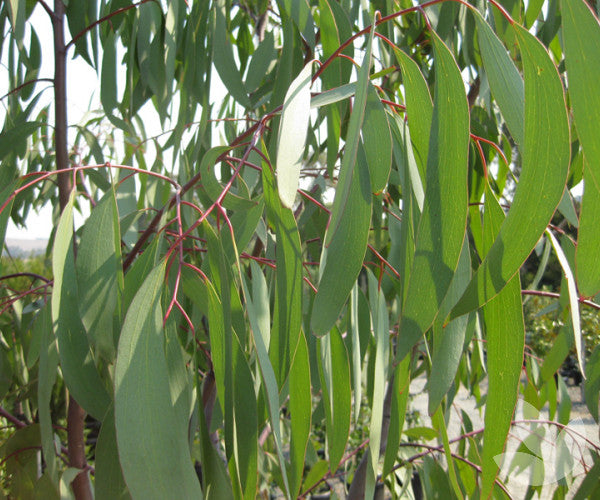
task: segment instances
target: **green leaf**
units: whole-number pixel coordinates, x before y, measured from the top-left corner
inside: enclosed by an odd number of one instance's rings
[[[251,326],[254,342],[258,356],[258,360],[263,383],[265,388],[268,402],[268,409],[271,428],[275,439],[275,443],[280,467],[286,492],[290,495],[290,489],[286,471],[285,460],[283,454],[283,445],[280,426],[279,413],[279,391],[275,375],[268,353],[267,349],[263,341],[263,335],[260,330],[260,324],[256,312],[256,308],[248,290],[244,276],[239,268],[245,298],[247,311]]]
[[[415,61],[402,51],[395,49],[396,58],[402,69],[403,82],[405,89],[407,114],[411,140],[414,147],[414,154],[422,182],[426,182],[426,169],[428,158],[431,126],[433,117],[433,105],[427,83]]]
[[[302,331],[299,336],[294,358],[290,367],[289,386],[289,404],[291,428],[290,456],[291,460],[290,478],[290,493],[293,498],[297,498],[300,490],[305,463],[306,449],[311,427],[311,421],[312,405],[309,354],[306,339]]]
[[[352,82],[340,86],[320,93],[311,98],[311,108],[317,108],[338,102],[346,99],[354,95],[356,91],[357,82]]]
[[[396,367],[394,371],[393,389],[390,412],[391,413],[387,440],[384,461],[382,476],[385,477],[391,472],[396,460],[398,453],[398,448],[404,424],[409,396],[411,356],[406,356]]]
[[[363,148],[359,148],[359,155],[355,168],[357,172],[352,175],[350,191],[347,195],[346,206],[339,222],[339,227],[328,248],[323,248],[323,253],[321,259],[321,275],[318,291],[314,301],[311,320],[311,329],[314,335],[321,336],[326,334],[335,323],[354,285],[361,269],[367,246],[372,211],[370,181]],[[340,193],[338,186],[336,198]],[[327,234],[331,231],[331,222]]]
[[[351,417],[351,399],[350,368],[345,345],[338,329],[334,327],[328,336],[319,339],[320,355],[319,371],[323,393],[323,404],[325,409],[326,419],[327,445],[329,460],[329,467],[332,474],[336,471],[343,456],[349,434]]]
[[[7,3],[10,20],[12,27],[13,35],[17,41],[18,46],[22,47],[25,34],[25,25],[26,17],[25,13],[26,5],[22,0],[9,0]]]
[[[101,77],[100,96],[100,100],[106,114],[111,114],[112,110],[118,105],[117,90],[117,78],[116,71],[117,67],[116,54],[116,45],[115,34],[111,31],[108,35],[103,45]]]
[[[20,150],[16,145],[22,143],[38,129],[43,125],[43,122],[35,122],[25,122],[7,130],[3,130],[0,134],[0,160],[3,160],[9,153]]]
[[[51,406],[52,393],[56,378],[59,359],[54,333],[52,327],[51,309],[47,304],[39,313],[36,323],[36,328],[42,329],[42,335],[38,375],[38,390],[37,399],[42,449],[47,473],[54,483],[58,484],[58,473],[54,437],[54,431],[52,425]]]
[[[302,275],[303,263],[301,241],[296,221],[293,213],[290,209],[283,207],[275,189],[275,179],[273,173],[267,164],[263,162],[262,178],[268,221],[273,225],[276,238],[275,256],[277,265],[276,270],[275,299],[270,346],[271,360],[279,384],[282,385],[287,376],[292,356],[300,334],[302,319]]]
[[[252,55],[248,68],[245,84],[246,89],[250,92],[254,92],[258,89],[261,82],[267,74],[268,71],[273,61],[277,59],[277,52],[275,48],[275,42],[273,32],[267,32],[263,40]]]
[[[250,102],[240,73],[235,62],[228,29],[226,23],[225,11],[227,3],[223,0],[219,0],[214,7],[213,28],[213,63],[229,94],[241,105],[246,108],[250,108]]]
[[[520,278],[517,273],[502,291],[483,307],[487,345],[488,391],[486,403],[484,426],[482,469],[482,497],[487,497],[492,491],[498,468],[495,458],[503,452],[517,400],[519,380],[523,362],[525,335],[521,296]],[[490,247],[502,225],[504,214],[488,185],[485,196],[484,229],[484,247]]]
[[[582,358],[582,342],[581,325],[578,295],[574,276],[566,256],[555,236],[553,234],[549,228],[546,232],[552,244],[564,274],[564,278],[567,284],[568,290],[570,315],[571,317],[574,340],[574,344],[580,371],[585,379],[584,365]]]
[[[600,146],[598,139],[596,118],[600,113],[600,95],[598,94],[596,82],[600,81],[600,55],[596,49],[600,43],[600,26],[598,20],[588,5],[582,0],[560,1],[561,7],[565,53],[565,61],[568,74],[568,86],[575,124],[585,157],[584,180],[585,185],[581,208],[576,259],[578,288],[582,295],[591,297],[600,291],[600,265],[598,265],[597,250],[600,245],[600,232],[597,225],[600,215]]]
[[[433,416],[442,400],[454,382],[461,357],[463,353],[463,348],[470,316],[465,315],[450,321],[446,326],[442,325],[442,319],[445,311],[449,311],[453,305],[461,296],[469,282],[471,275],[471,263],[468,239],[465,237],[457,269],[441,308],[440,314],[434,325],[434,349],[431,366],[431,371],[428,377],[427,386],[429,390],[428,413]]]
[[[598,409],[599,408],[598,397],[600,390],[600,345],[597,345],[592,352],[586,366],[587,374],[587,378],[584,383],[584,389],[586,405],[597,423],[600,419]]]
[[[370,270],[368,274],[369,292],[375,349],[374,369],[373,392],[369,430],[370,471],[372,484],[376,482],[378,470],[382,432],[384,403],[387,374],[387,369],[389,362],[389,320],[387,306],[384,294],[378,287],[377,279]],[[357,406],[360,401],[354,401]],[[371,481],[367,481],[368,486]]]
[[[329,246],[340,225],[340,220],[348,205],[353,205],[349,201],[351,188],[354,184],[353,179],[361,171],[357,167],[359,160],[358,156],[359,152],[360,131],[364,119],[366,106],[370,67],[371,63],[372,44],[374,33],[374,25],[368,40],[365,57],[359,72],[353,109],[350,119],[346,140],[345,153],[343,157],[329,224],[324,243]]]
[[[504,46],[478,11],[474,9],[470,9],[474,16],[477,24],[479,42],[485,71],[494,97],[503,115],[509,130],[517,145],[522,149],[524,145],[524,103],[525,97],[523,80],[511,58]]]
[[[98,354],[110,362],[114,360],[118,338],[118,332],[113,332],[113,323],[116,319],[119,326],[121,318],[120,305],[124,284],[120,247],[121,243],[116,202],[114,191],[110,190],[100,201],[91,213],[83,228],[76,265],[78,290],[80,290],[79,299],[79,311],[88,335]]]
[[[354,402],[362,401],[362,364],[361,347],[359,327],[359,285],[357,281],[351,291],[350,300],[350,322],[352,353],[352,367]],[[358,422],[360,414],[360,405],[355,403],[354,410],[354,423]]]
[[[510,210],[503,222],[498,235],[461,299],[451,314],[451,318],[462,315],[481,306],[496,295],[516,273],[539,240],[561,199],[567,178],[570,154],[569,129],[562,84],[557,71],[543,45],[523,28],[514,25],[521,50],[525,75],[525,129],[522,153],[522,170]]]
[[[54,277],[54,285],[52,291],[52,318],[57,339],[62,372],[67,386],[76,400],[86,411],[101,421],[110,405],[110,398],[96,368],[85,330],[79,315],[78,299],[79,295],[75,268],[73,244],[73,208],[74,196],[72,196],[63,210],[55,237],[52,265]]]
[[[257,482],[258,425],[257,404],[252,373],[239,342],[237,335],[233,336],[233,362],[231,369],[233,376],[233,392],[234,396],[233,407],[235,426],[234,460],[230,461],[230,472],[234,466],[240,482],[241,493],[244,499],[256,499]]]
[[[469,111],[461,75],[451,53],[434,32],[433,37],[436,59],[436,88],[427,166],[427,178],[423,211],[417,231],[415,252],[401,317],[396,359],[402,359],[431,325],[446,294],[458,263],[464,237],[467,217],[467,176],[469,133]]]
[[[163,321],[160,301],[166,264],[163,260],[147,277],[134,298],[127,312],[120,337],[115,372],[115,422],[119,455],[125,480],[133,497],[148,498],[167,498],[175,491],[187,498],[201,498],[202,494],[192,463],[188,443],[188,424],[178,419],[171,397],[167,364],[164,349]],[[144,413],[147,418],[139,418]]]
[[[97,439],[95,454],[95,498],[99,500],[125,500],[131,498],[121,469],[117,447],[117,438],[116,434],[114,410],[111,406],[104,420]]]
[[[367,87],[367,97],[364,117],[361,129],[362,137],[362,144],[364,148],[370,174],[371,188],[372,192],[379,193],[385,188],[391,171],[392,153],[392,141],[390,129],[386,112],[374,87],[369,83]]]
[[[280,199],[285,208],[293,208],[298,186],[310,116],[310,92],[313,61],[310,61],[292,82],[285,96],[279,127],[278,144],[276,163],[277,175],[277,182]]]
[[[307,0],[283,0],[283,4],[288,14],[293,20],[298,29],[308,44],[311,48],[315,48],[314,20],[312,16],[310,6]]]

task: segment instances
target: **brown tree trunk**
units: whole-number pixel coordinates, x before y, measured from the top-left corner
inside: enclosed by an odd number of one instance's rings
[[[55,69],[54,79],[55,115],[55,146],[56,170],[64,170],[69,168],[67,130],[67,97],[66,87],[67,83],[66,70],[66,51],[64,33],[65,7],[62,0],[55,0],[52,18],[54,41]],[[85,442],[84,438],[85,412],[72,396],[69,397],[67,420],[67,433],[69,466],[83,470],[73,481],[72,486],[76,500],[94,500],[86,470]],[[58,175],[58,181],[59,201],[61,212],[68,202],[71,190],[71,184],[69,172],[64,172]]]

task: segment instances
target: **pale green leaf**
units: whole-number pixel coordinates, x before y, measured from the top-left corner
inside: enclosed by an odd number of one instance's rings
[[[311,427],[311,415],[312,411],[311,388],[309,354],[305,336],[301,331],[295,355],[290,368],[289,387],[289,404],[291,428],[290,456],[291,460],[290,479],[290,494],[296,499],[300,490],[305,462],[306,449]]]
[[[574,340],[574,344],[580,371],[585,379],[584,365],[582,358],[582,345],[581,322],[579,308],[579,297],[576,286],[575,279],[567,258],[558,241],[550,229],[547,229],[546,232],[552,244],[559,262],[563,271],[565,280],[568,288],[569,304],[573,330]]]
[[[405,89],[405,95],[407,112],[411,141],[414,146],[414,155],[422,183],[426,183],[426,170],[429,147],[430,134],[433,115],[433,104],[425,78],[415,61],[402,51],[395,49],[394,51],[396,58],[402,69],[403,82]]]
[[[68,204],[64,207],[55,236],[52,265],[54,277],[54,285],[52,291],[52,318],[57,339],[61,368],[67,386],[78,403],[98,420],[102,420],[110,403],[110,398],[104,384],[94,363],[87,336],[79,315],[78,299],[79,295],[75,268],[73,238],[73,208],[74,196],[71,196]]]
[[[450,51],[434,32],[433,36],[436,58],[436,88],[427,166],[427,178],[423,211],[416,234],[414,259],[406,292],[406,297],[401,315],[397,354],[397,359],[402,359],[432,324],[449,287],[458,262],[464,238],[467,216],[467,176],[469,133],[469,111],[462,77]]]
[[[524,87],[523,80],[503,44],[477,10],[471,9],[476,21],[478,30],[478,38],[485,71],[494,97],[503,115],[509,130],[518,146],[522,148],[524,144]]]
[[[127,312],[120,337],[115,372],[115,422],[119,455],[124,477],[132,496],[143,498],[167,498],[175,491],[187,498],[202,498],[202,493],[193,467],[188,444],[188,424],[179,420],[171,398],[168,369],[164,349],[163,320],[160,302],[166,266],[164,261],[151,271],[135,296]],[[145,413],[146,418],[138,418]]]
[[[241,105],[246,108],[250,107],[250,102],[240,73],[234,58],[230,37],[230,30],[227,29],[225,14],[226,2],[223,0],[219,0],[213,8],[213,41],[212,45],[213,49],[213,63],[229,94]]]
[[[131,498],[121,469],[117,447],[117,439],[116,434],[114,410],[112,406],[105,417],[97,439],[95,454],[95,498],[98,500],[125,500]]]
[[[282,204],[289,209],[293,207],[298,186],[310,116],[310,92],[313,61],[310,61],[292,82],[285,96],[279,127],[278,145],[276,161],[278,191]]]
[[[100,94],[100,101],[106,114],[111,114],[112,110],[118,105],[117,94],[117,76],[116,71],[117,67],[116,56],[116,42],[114,33],[110,31],[103,45]]]
[[[116,317],[119,325],[121,317],[120,305],[124,282],[122,270],[118,216],[114,192],[110,189],[94,208],[84,226],[78,251],[76,265],[80,315],[89,337],[98,354],[110,362],[114,360],[118,338],[118,332],[113,333],[113,323]]]
[[[291,361],[301,328],[302,316],[302,275],[303,263],[301,241],[296,221],[292,210],[283,207],[275,189],[275,179],[273,173],[267,164],[263,162],[262,178],[268,222],[273,226],[276,239],[276,249],[275,253],[276,265],[275,299],[269,349],[271,361],[279,384],[283,385],[288,372]]]
[[[336,472],[343,455],[349,435],[351,416],[351,401],[350,368],[346,348],[338,328],[334,327],[328,336],[319,339],[318,344],[320,346],[319,371],[323,393],[323,404],[325,409],[326,419],[327,445],[330,471]]]
[[[51,310],[47,304],[39,313],[35,327],[42,329],[42,335],[38,373],[38,388],[37,399],[42,449],[46,466],[46,472],[56,484],[58,481],[57,459],[54,444],[54,432],[52,424],[51,407],[50,407],[53,389],[56,378],[59,359],[57,350],[56,341],[52,327]]]
[[[487,303],[483,309],[487,344],[488,392],[486,402],[482,467],[482,497],[491,493],[498,469],[496,457],[503,452],[517,400],[518,387],[523,361],[525,336],[521,297],[521,287],[519,275],[515,275],[498,295]],[[498,234],[505,215],[488,185],[486,190],[484,220],[484,246],[489,249]]]
[[[598,137],[597,117],[600,113],[600,97],[597,84],[600,79],[600,54],[597,48],[600,44],[600,26],[597,18],[584,0],[561,0],[561,6],[569,95],[572,107],[575,124],[585,157],[584,180],[585,185],[581,208],[576,259],[577,283],[580,292],[585,296],[594,296],[600,289],[600,267],[597,256],[600,245],[600,231],[598,231],[598,221],[600,217],[600,144]]]
[[[279,391],[275,374],[269,356],[267,349],[263,341],[263,335],[260,330],[260,323],[257,316],[255,306],[250,294],[244,277],[240,269],[240,276],[242,283],[248,316],[253,334],[254,344],[256,348],[260,370],[267,397],[269,417],[272,431],[274,436],[276,449],[280,467],[286,492],[289,494],[290,490],[283,451],[283,444],[282,440],[279,416]]]
[[[381,192],[386,186],[390,174],[392,158],[392,141],[390,129],[386,112],[375,88],[369,83],[367,90],[367,97],[364,117],[361,129],[362,141],[369,170],[371,183],[371,188],[372,192],[377,193]]]
[[[522,56],[525,75],[525,128],[522,152],[522,165],[521,174],[510,210],[503,222],[498,235],[461,299],[450,316],[456,317],[478,308],[494,297],[517,272],[543,233],[562,197],[567,177],[570,155],[569,130],[563,88],[556,68],[543,45],[523,28],[514,25]]]
[[[372,207],[369,175],[363,148],[359,148],[357,161],[354,167],[357,171],[351,175],[350,191],[346,195],[346,205],[339,221],[339,226],[326,252],[326,257],[322,256],[322,262],[320,268],[320,278],[318,291],[314,301],[311,320],[311,331],[318,336],[325,335],[335,323],[352,289],[361,269],[367,246]],[[339,186],[335,197],[341,194]],[[332,230],[331,221],[327,234]]]

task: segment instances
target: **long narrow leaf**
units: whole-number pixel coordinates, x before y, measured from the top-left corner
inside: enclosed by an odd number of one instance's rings
[[[483,307],[487,343],[488,393],[486,402],[482,467],[482,497],[487,497],[492,491],[498,468],[495,458],[503,452],[517,400],[518,385],[523,361],[525,334],[520,289],[520,278],[516,274],[498,295]],[[500,229],[505,214],[488,186],[485,197],[484,228],[484,246],[489,248]]]
[[[73,242],[73,207],[74,197],[72,196],[65,207],[56,232],[52,264],[54,276],[54,284],[52,292],[52,318],[58,343],[58,348],[62,372],[67,386],[79,404],[101,422],[110,404],[109,395],[94,363],[87,336],[79,315],[78,299],[79,295],[76,277]]]
[[[514,25],[523,60],[525,88],[525,125],[522,167],[520,178],[508,216],[504,220],[496,239],[461,299],[451,314],[451,318],[462,315],[481,306],[494,297],[517,272],[543,233],[562,197],[567,177],[570,157],[569,129],[562,84],[555,66],[543,45],[525,29]]]
[[[467,176],[469,129],[469,116],[467,100],[461,75],[451,53],[434,32],[433,36],[436,58],[436,88],[427,166],[427,177],[424,206],[416,236],[416,248],[400,322],[397,359],[402,359],[434,321],[440,305],[446,294],[458,262],[466,227],[467,213]]]
[[[600,231],[598,231],[598,221],[600,217],[600,144],[598,137],[597,117],[600,113],[600,95],[596,84],[600,79],[600,54],[597,48],[600,44],[600,23],[584,0],[561,0],[561,6],[565,52],[565,60],[568,73],[569,96],[572,104],[574,120],[585,157],[584,179],[585,183],[581,209],[576,258],[577,284],[580,292],[585,296],[594,296],[600,289],[600,267],[597,256],[600,245]]]
[[[175,491],[187,498],[201,498],[202,494],[192,462],[187,438],[188,428],[187,423],[179,421],[171,398],[167,364],[164,351],[163,320],[160,302],[165,272],[164,260],[149,274],[131,303],[124,322],[120,338],[115,373],[115,419],[119,456],[125,480],[133,497],[148,498],[167,498]],[[141,413],[147,416],[143,419],[138,418]]]

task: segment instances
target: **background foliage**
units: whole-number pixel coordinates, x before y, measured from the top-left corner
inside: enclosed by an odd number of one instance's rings
[[[582,0],[410,1],[265,0],[193,2],[127,1],[56,2],[7,0],[0,5],[1,51],[8,78],[0,137],[1,234],[10,218],[25,226],[28,213],[48,204],[55,207],[46,267],[37,260],[3,261],[0,363],[2,494],[15,498],[201,498],[305,497],[322,493],[352,498],[393,497],[508,497],[511,480],[498,470],[519,397],[537,411],[547,408],[549,425],[562,429],[569,423],[571,403],[564,379],[556,375],[566,359],[581,378],[589,412],[598,421],[600,354],[598,347],[600,156],[596,122],[600,112],[600,31],[595,2]],[[556,498],[593,496],[600,485],[597,447],[588,440],[586,455],[571,458],[585,464],[586,478],[575,483],[573,462],[555,477],[530,478],[527,495],[541,494],[545,480]],[[67,101],[78,77],[68,72],[73,57],[97,70],[101,108],[78,123],[68,122]],[[447,430],[461,386],[476,400],[480,419],[462,411],[458,436]],[[41,75],[40,29],[53,28],[54,75]],[[428,419],[411,408],[410,384],[425,382]],[[32,23],[33,10],[47,13],[47,27]],[[532,458],[537,452],[525,443],[520,448]],[[74,230],[76,212],[85,222]]]

